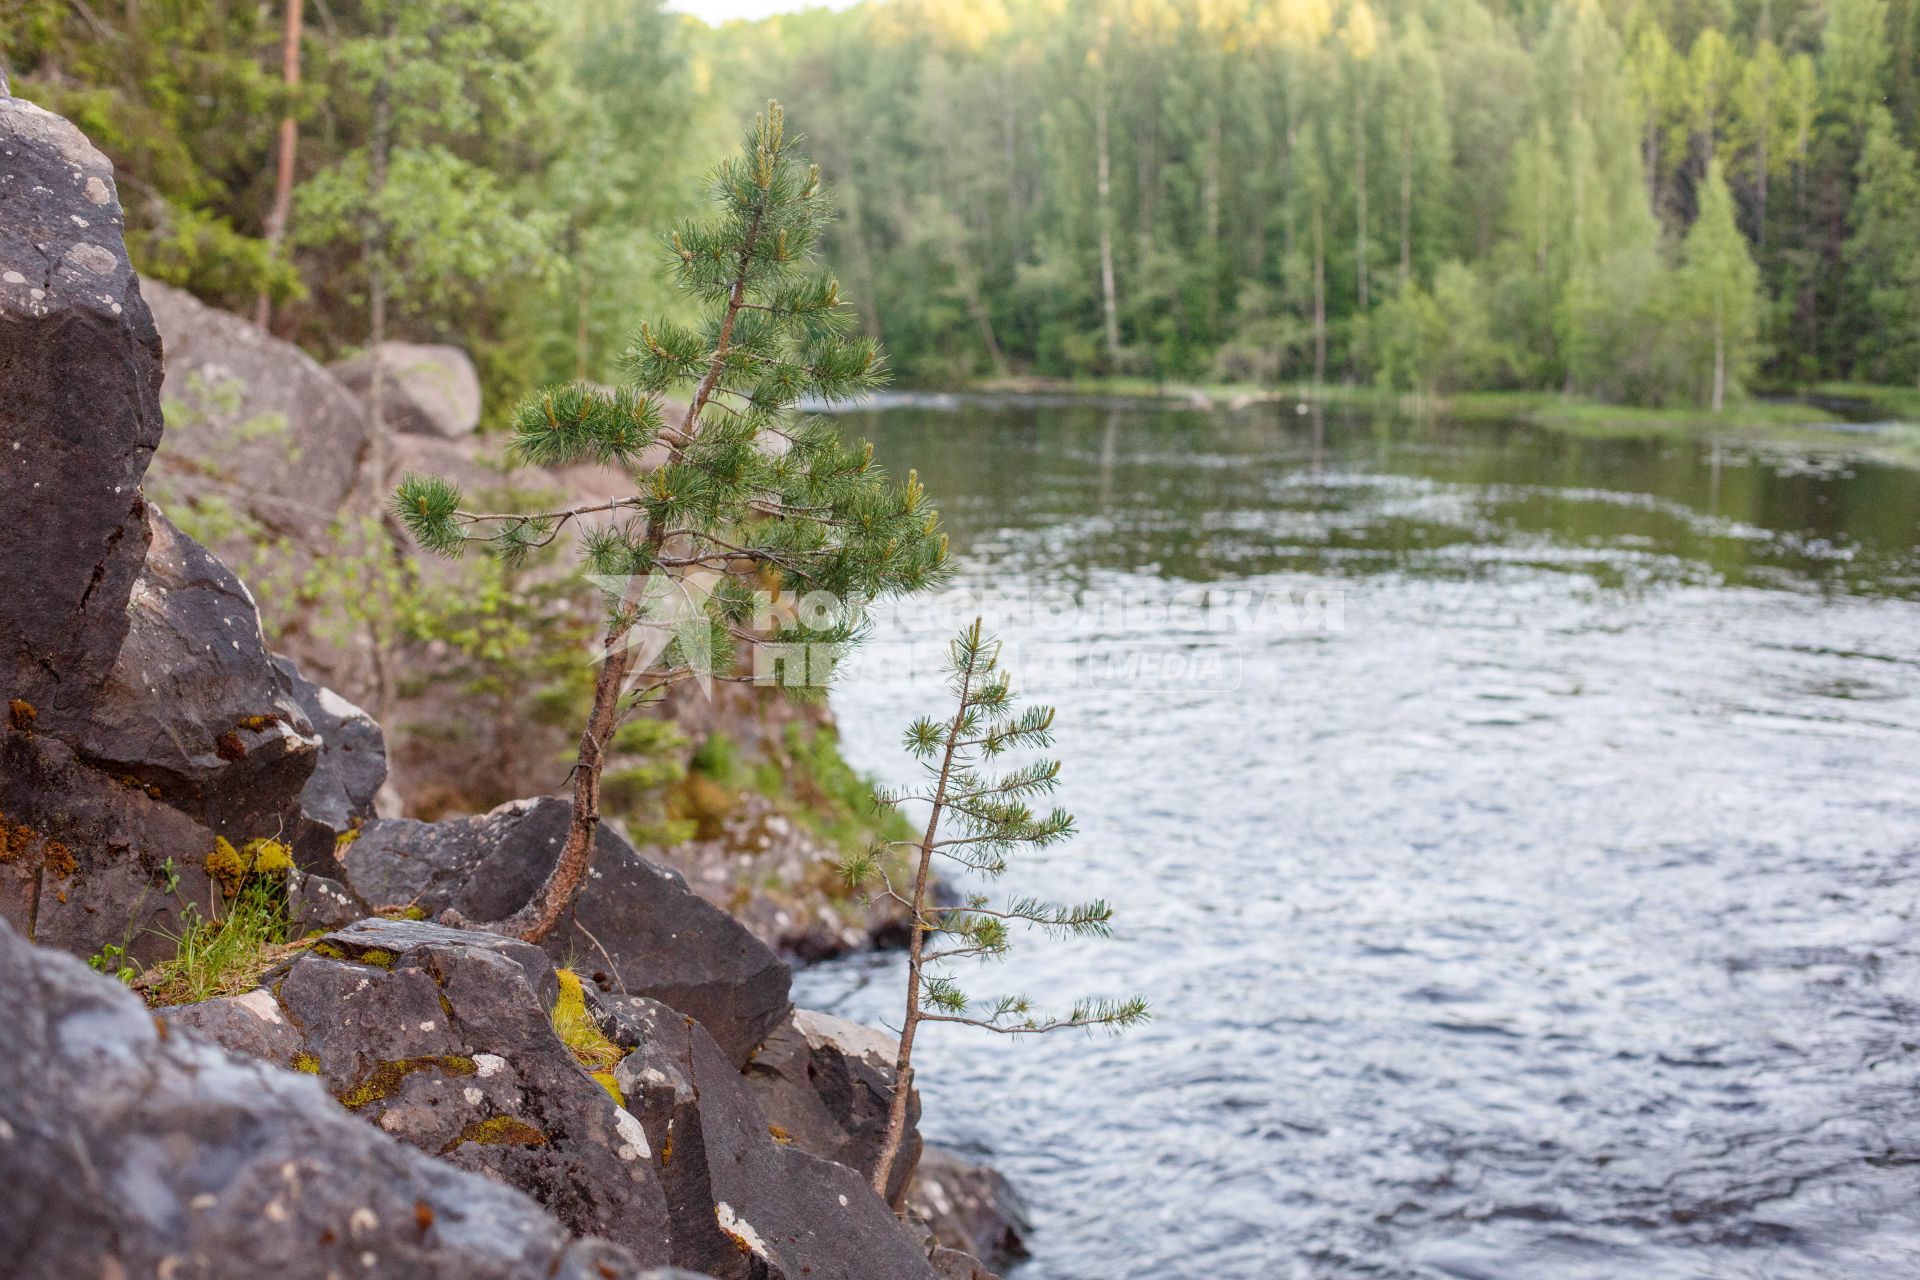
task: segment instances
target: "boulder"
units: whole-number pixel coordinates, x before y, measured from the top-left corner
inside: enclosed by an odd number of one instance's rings
[[[631,1051],[614,1070],[615,1078],[661,1161],[661,1176],[673,1227],[675,1261],[729,1280],[805,1280],[813,1276],[838,1280],[934,1280],[923,1251],[856,1171],[783,1144],[730,1060],[698,1022],[648,998],[605,997],[599,1004],[608,1036]]]
[[[85,723],[127,632],[126,602],[146,556],[148,536],[140,481],[161,435],[161,345],[126,254],[111,164],[72,124],[0,89],[0,388],[0,526],[16,533],[0,563],[0,696],[15,724],[27,719],[49,734]]]
[[[796,1009],[760,1046],[744,1071],[745,1080],[773,1126],[799,1149],[853,1168],[869,1179],[879,1161],[892,1094],[898,1040],[887,1033],[816,1011]],[[896,1205],[910,1180],[920,1152],[918,1090],[909,1099],[908,1130],[888,1176],[887,1201]]]
[[[289,684],[293,698],[319,738],[319,756],[298,797],[300,824],[292,842],[296,861],[303,867],[333,873],[339,843],[375,816],[375,801],[387,776],[385,739],[380,727],[368,713],[331,690],[305,678],[291,660],[275,654],[272,663]]]
[[[315,1078],[230,1054],[149,1011],[120,984],[65,955],[33,947],[0,924],[0,1181],[0,1256],[18,1280],[164,1276],[180,1280],[327,1280],[348,1275],[373,1280],[612,1280],[643,1275],[628,1252],[605,1240],[575,1238],[526,1194],[423,1154],[344,1112]]]
[[[576,901],[544,945],[557,960],[573,957],[608,990],[652,997],[698,1019],[738,1068],[788,1012],[791,972],[784,962],[725,912],[690,892],[678,875],[648,862],[604,823],[599,831],[589,875]],[[546,878],[564,841],[572,808],[564,799],[513,801],[482,815],[430,823],[401,819],[372,821],[343,851],[342,866],[348,886],[374,905],[420,907],[431,917],[450,907],[471,921],[501,920],[529,900]]]
[[[1032,1230],[1028,1209],[1010,1183],[996,1170],[974,1162],[949,1149],[930,1144],[923,1151],[905,1205],[907,1216],[924,1224],[935,1244],[981,1259],[987,1267],[1003,1271],[1029,1256],[1023,1237]]]
[[[377,347],[383,385],[382,419],[388,431],[453,440],[472,434],[478,426],[482,405],[481,389],[475,366],[466,352],[455,346],[388,341]],[[364,405],[369,405],[375,351],[364,351],[330,367],[333,373]]]
[[[0,918],[31,940],[89,958],[110,946],[124,948],[129,959],[150,963],[174,951],[167,935],[179,933],[181,901],[207,903],[211,892],[203,863],[215,848],[215,834],[132,779],[120,779],[87,766],[68,745],[48,735],[0,727],[0,872]]]
[[[185,497],[220,496],[233,502],[273,532],[311,541],[322,539],[352,493],[370,437],[367,416],[356,396],[314,359],[242,317],[210,307],[183,291],[147,278],[140,285],[165,346],[167,433],[154,465],[168,491]]]
[[[668,1214],[650,1146],[642,1127],[585,1068],[556,1033],[553,1011],[562,993],[552,962],[540,948],[494,935],[411,921],[368,920],[323,937],[247,995],[185,1007],[172,1016],[228,1048],[316,1074],[326,1090],[362,1119],[428,1154],[528,1192],[574,1233],[603,1236],[623,1245],[645,1266],[669,1262]],[[586,1017],[577,979],[568,976],[580,1020]]]
[[[295,696],[292,684],[270,659],[252,595],[219,560],[173,526],[157,509],[151,510],[152,544],[126,608],[129,630],[88,725],[73,738],[77,751],[98,768],[149,788],[214,831],[241,840],[283,831],[319,757],[320,742]]]

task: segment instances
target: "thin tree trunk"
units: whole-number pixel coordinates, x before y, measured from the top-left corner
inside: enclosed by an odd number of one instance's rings
[[[1356,226],[1356,280],[1358,309],[1363,312],[1369,307],[1368,257],[1367,158],[1367,142],[1365,125],[1364,94],[1356,80],[1354,92]]]
[[[1403,124],[1400,183],[1400,282],[1403,290],[1411,280],[1411,235],[1413,192],[1413,158],[1412,125],[1410,116]]]
[[[285,0],[282,73],[289,104],[279,124],[277,167],[274,195],[265,228],[270,261],[278,259],[288,223],[294,179],[298,131],[293,100],[300,83],[300,47],[302,27],[303,0]],[[256,300],[255,323],[263,329],[269,326],[272,302],[263,288]]]
[[[1714,333],[1715,339],[1714,364],[1712,395],[1712,412],[1717,415],[1721,413],[1724,404],[1726,377],[1725,329],[1722,309],[1716,308]]]
[[[1217,100],[1210,97],[1207,104],[1207,133],[1203,191],[1204,229],[1206,253],[1203,267],[1206,273],[1205,322],[1210,336],[1217,331],[1221,205],[1222,126]]]
[[[1097,161],[1098,228],[1104,335],[1111,371],[1118,372],[1121,360],[1114,265],[1111,199],[1111,168],[1105,62],[1109,21],[1103,14],[1100,31],[1099,62],[1097,66],[1094,107]]]
[[[1768,127],[1762,126],[1758,143],[1756,196],[1757,208],[1757,226],[1756,245],[1762,251],[1766,249],[1769,175],[1769,149],[1766,135]]]
[[[588,723],[581,735],[572,784],[573,799],[567,839],[544,884],[523,907],[491,928],[504,934],[538,944],[552,931],[573,901],[586,874],[598,828],[600,788],[606,748],[619,722],[619,706],[634,659],[629,640],[638,623],[634,593],[644,590],[644,581],[633,581],[605,636],[606,655],[598,674]],[[682,450],[695,438],[699,416],[725,368],[733,328],[745,300],[745,281],[764,215],[764,204],[755,214],[744,240],[723,319],[707,370],[695,392],[678,433]],[[647,538],[656,558],[668,531],[663,527],[648,527]]]
[[[591,300],[591,276],[583,260],[576,234],[573,257],[576,271],[576,364],[575,377],[577,381],[585,381],[588,377],[590,349],[589,316]]]
[[[1322,212],[1317,197],[1312,214],[1312,233],[1314,257],[1313,270],[1313,292],[1314,385],[1317,390],[1324,382],[1326,359],[1326,279],[1324,233]]]
[[[383,73],[373,93],[373,121],[369,155],[369,215],[367,219],[365,251],[369,275],[369,415],[368,464],[377,491],[383,491],[387,482],[387,444],[384,417],[384,376],[382,347],[386,337],[387,274],[386,231],[378,210],[387,182],[391,136],[391,111],[389,73]],[[392,723],[394,693],[392,673],[377,636],[373,640],[377,711],[382,724]]]
[[[956,749],[969,707],[971,663],[962,677],[958,712],[949,727],[940,773],[934,793],[929,819],[919,846],[914,890],[912,895],[906,1011],[895,1066],[895,1078],[883,1143],[870,1178],[874,1191],[885,1200],[890,1171],[903,1143],[907,1109],[912,1089],[912,1052],[915,1035],[921,1019],[920,994],[926,924],[924,908],[936,838]]]

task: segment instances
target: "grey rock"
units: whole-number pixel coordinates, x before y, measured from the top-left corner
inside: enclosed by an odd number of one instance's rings
[[[0,94],[0,389],[0,526],[14,533],[0,564],[0,704],[19,703],[17,718],[33,715],[40,732],[58,733],[85,721],[127,632],[126,602],[146,555],[147,531],[140,481],[160,437],[161,345],[123,246],[123,221],[110,163],[71,123],[23,100]]]
[[[369,906],[338,881],[311,872],[295,871],[289,878],[287,889],[289,918],[292,936],[303,937],[312,932],[342,929],[373,914]]]
[[[556,959],[576,958],[584,972],[599,974],[609,989],[654,998],[698,1019],[738,1068],[788,1011],[791,971],[784,962],[729,915],[690,892],[680,876],[646,861],[604,823],[599,831],[589,875],[576,901],[544,944]],[[375,905],[420,906],[432,917],[450,906],[470,921],[502,920],[530,898],[544,881],[564,841],[571,811],[568,801],[547,798],[509,803],[483,815],[429,824],[410,820],[381,820],[368,824],[342,854],[347,883]]]
[[[0,918],[29,938],[87,958],[109,946],[126,947],[130,959],[149,963],[174,952],[167,935],[179,933],[181,901],[205,903],[211,896],[203,861],[214,848],[215,834],[132,779],[120,779],[86,766],[64,742],[44,734],[0,729],[0,867]],[[177,877],[177,893],[166,891],[170,874]]]
[[[672,1221],[675,1261],[729,1280],[803,1280],[829,1276],[837,1280],[932,1280],[933,1272],[921,1249],[856,1171],[775,1141],[768,1120],[732,1064],[700,1024],[658,1002],[639,997],[609,997],[599,1002],[609,1036],[632,1050],[613,1073],[662,1162],[661,1176]]]
[[[342,1111],[314,1079],[230,1054],[146,1010],[126,988],[66,955],[35,948],[0,924],[0,1181],[0,1257],[17,1280],[66,1280],[80,1276],[167,1276],[179,1280],[324,1280],[345,1275],[377,1280],[627,1280],[641,1274],[631,1255],[603,1240],[577,1240],[522,1192],[423,1155]]]
[[[482,406],[480,380],[468,353],[455,346],[388,341],[378,347],[383,385],[382,418],[389,432],[454,439],[469,435],[477,428]],[[369,404],[375,351],[364,351],[331,367],[334,374],[364,404]]]
[[[332,874],[339,840],[375,816],[375,802],[388,774],[383,731],[368,713],[331,690],[305,678],[290,659],[275,654],[273,664],[289,684],[293,696],[319,740],[319,756],[298,797],[300,825],[292,841],[295,859],[304,867]]]
[[[898,1039],[881,1031],[815,1011],[796,1009],[762,1044],[746,1067],[743,1075],[770,1122],[803,1151],[844,1164],[870,1178],[880,1158],[892,1096]],[[897,1204],[912,1175],[922,1144],[917,1128],[920,1107],[917,1089],[909,1100],[908,1129],[888,1177],[888,1203]]]
[[[80,754],[102,771],[160,789],[161,796],[215,831],[240,840],[283,832],[319,755],[319,743],[285,676],[271,662],[252,595],[222,563],[152,509],[152,546],[127,603],[128,632],[92,716],[73,741]]]
[[[323,537],[351,495],[370,436],[366,413],[351,391],[298,347],[275,338],[243,317],[207,306],[183,291],[150,279],[140,285],[165,346],[167,433],[154,465],[168,491],[186,496],[222,496],[251,514],[272,531],[311,541]]]
[[[543,950],[498,936],[409,921],[368,920],[325,936],[246,996],[191,1007],[181,1016],[228,1048],[315,1070],[328,1091],[363,1119],[426,1153],[528,1192],[573,1232],[607,1237],[630,1251],[645,1266],[670,1262],[668,1221],[659,1179],[642,1128],[580,1065],[555,1033],[550,1012],[558,991],[554,968]]]
[[[924,1149],[905,1203],[908,1215],[922,1222],[938,1245],[970,1254],[996,1270],[1005,1270],[1028,1256],[1024,1237],[1032,1230],[1028,1209],[1010,1183],[998,1171],[931,1143]]]

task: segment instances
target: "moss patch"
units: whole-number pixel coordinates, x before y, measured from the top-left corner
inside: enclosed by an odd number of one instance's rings
[[[391,969],[399,957],[393,952],[381,947],[360,947],[342,944],[334,939],[324,939],[313,944],[314,954],[330,959],[363,964],[384,969]]]
[[[474,1075],[478,1067],[471,1058],[454,1055],[432,1055],[379,1063],[366,1079],[337,1095],[340,1102],[351,1110],[358,1110],[391,1097],[411,1074],[436,1069],[450,1076],[461,1077]]]
[[[580,1065],[590,1073],[607,1072],[625,1057],[625,1051],[607,1037],[586,1006],[583,986],[577,973],[567,969],[556,971],[560,993],[551,1010],[551,1020],[556,1033]]]
[[[442,1150],[443,1155],[463,1144],[474,1143],[485,1145],[539,1147],[547,1144],[548,1136],[531,1124],[510,1116],[501,1115],[473,1122],[466,1126],[455,1140]]]
[[[320,1074],[320,1064],[318,1058],[312,1054],[303,1052],[295,1056],[290,1067],[297,1072],[316,1076]]]
[[[14,730],[24,733],[32,732],[38,713],[32,704],[22,699],[12,699],[8,703],[10,724]]]

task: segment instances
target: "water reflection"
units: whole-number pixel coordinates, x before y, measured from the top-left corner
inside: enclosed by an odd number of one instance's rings
[[[1730,443],[1568,438],[1524,428],[1295,415],[1289,405],[1225,416],[1050,406],[859,418],[888,463],[929,477],[972,576],[1012,589],[1061,586],[1167,600],[1193,588],[1339,592],[1343,626],[1235,633],[1241,665],[1235,686],[1054,683],[1068,795],[1086,832],[1066,854],[1033,863],[1022,888],[1115,899],[1124,929],[1110,944],[1027,944],[1015,969],[990,970],[976,991],[1146,991],[1161,1018],[1123,1041],[1010,1043],[935,1031],[920,1051],[931,1133],[993,1153],[1035,1199],[1043,1227],[1019,1280],[1269,1280],[1274,1277],[1864,1277],[1920,1274],[1919,986],[1920,722],[1920,477],[1888,468],[1788,461]],[[933,675],[897,667],[835,695],[856,762],[898,779],[897,731],[938,698]],[[800,999],[867,1019],[894,1016],[896,958],[827,965],[802,975]],[[1016,643],[1060,642],[1060,618],[1017,613],[1000,621]],[[1071,618],[1064,639],[1098,648],[1116,640],[1111,621]],[[914,618],[889,620],[880,645],[911,639]]]

